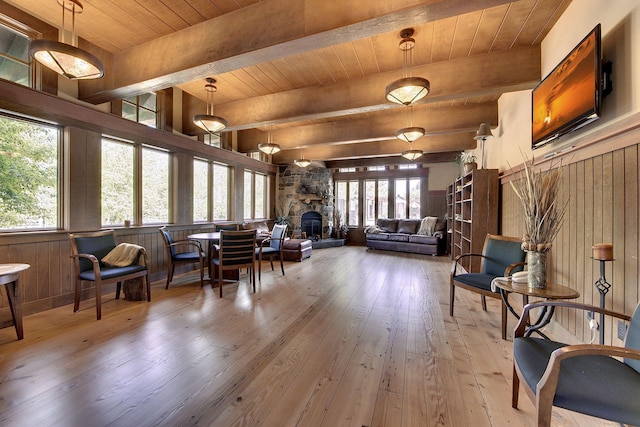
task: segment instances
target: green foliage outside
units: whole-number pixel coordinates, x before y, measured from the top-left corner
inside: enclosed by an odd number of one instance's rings
[[[33,124],[28,122],[0,116],[0,229],[37,229],[57,227],[57,197],[58,133],[56,128]]]

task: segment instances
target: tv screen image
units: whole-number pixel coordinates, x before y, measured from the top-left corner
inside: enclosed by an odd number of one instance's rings
[[[556,68],[535,87],[532,94],[532,148],[538,148],[569,132],[577,129],[597,119],[600,115],[601,81],[601,46],[600,23],[560,62]]]

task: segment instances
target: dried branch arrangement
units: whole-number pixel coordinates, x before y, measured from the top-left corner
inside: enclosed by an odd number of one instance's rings
[[[533,158],[524,162],[524,177],[516,181],[511,181],[510,184],[522,203],[525,221],[525,233],[523,237],[522,250],[536,252],[547,252],[551,249],[552,243],[560,229],[566,209],[567,203],[560,206],[558,198],[561,179],[561,168],[557,168],[535,171]]]

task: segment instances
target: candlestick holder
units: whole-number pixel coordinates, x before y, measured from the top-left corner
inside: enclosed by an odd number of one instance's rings
[[[592,247],[593,255],[593,259],[600,261],[600,277],[594,284],[594,285],[600,294],[600,307],[604,309],[605,301],[605,297],[611,288],[611,284],[607,282],[605,275],[605,265],[607,261],[613,261],[613,254],[612,245],[601,243],[602,244],[597,244]],[[601,312],[600,316],[599,343],[604,345],[604,326],[605,316]]]

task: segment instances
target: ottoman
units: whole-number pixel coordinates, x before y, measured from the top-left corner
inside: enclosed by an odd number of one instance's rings
[[[289,239],[284,241],[283,248],[283,256],[284,260],[293,261],[297,261],[299,262],[305,259],[310,257],[312,252],[312,241],[308,239]]]

